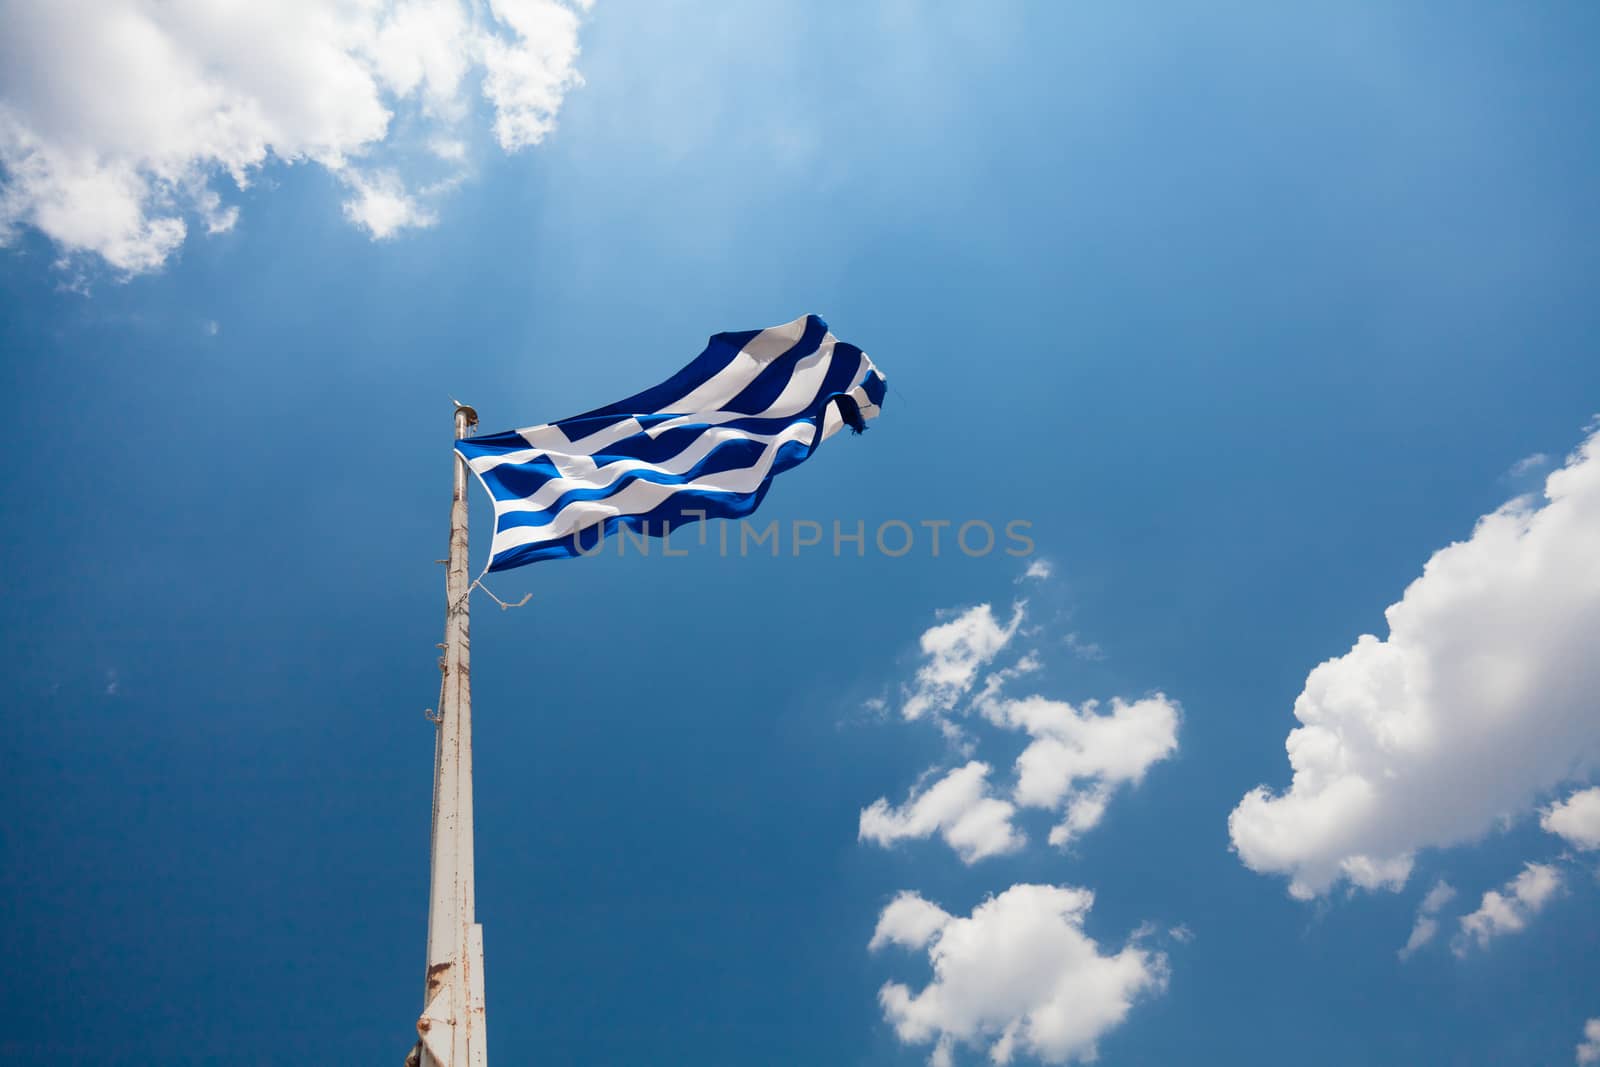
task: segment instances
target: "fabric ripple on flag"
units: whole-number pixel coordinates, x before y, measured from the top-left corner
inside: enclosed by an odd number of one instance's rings
[[[695,360],[662,384],[621,401],[559,422],[457,441],[455,448],[491,495],[496,518],[488,571],[500,571],[545,559],[566,558],[590,552],[620,525],[656,537],[701,518],[736,518],[756,510],[776,475],[805,461],[823,441],[847,425],[858,434],[881,409],[886,381],[861,349],[835,338],[821,318],[807,316],[770,329],[716,334]]]

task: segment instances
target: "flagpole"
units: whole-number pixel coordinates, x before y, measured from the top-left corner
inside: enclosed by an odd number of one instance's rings
[[[475,920],[470,677],[467,468],[464,459],[455,455],[446,591],[447,603],[441,696],[437,716],[429,911],[424,1009],[416,1024],[420,1040],[407,1062],[424,1067],[487,1067],[482,928]],[[455,413],[455,438],[461,440],[478,421],[473,408],[458,404]]]

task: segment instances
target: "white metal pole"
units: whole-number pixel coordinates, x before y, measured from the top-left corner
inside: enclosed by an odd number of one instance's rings
[[[414,1052],[421,1067],[487,1067],[482,928],[475,920],[470,677],[467,468],[458,454],[455,458],[448,565],[446,580],[447,608],[441,698],[437,721],[428,935],[424,1009],[417,1023],[420,1045]],[[460,440],[478,420],[471,407],[458,406],[455,413],[455,437]]]

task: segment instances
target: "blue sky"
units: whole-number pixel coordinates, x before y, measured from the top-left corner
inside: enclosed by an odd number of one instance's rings
[[[490,583],[521,611],[476,601],[478,919],[485,925],[491,1050],[498,1064],[923,1064],[947,1034],[954,1063],[981,1064],[1011,1025],[1014,1062],[1257,1064],[1570,1064],[1600,1006],[1599,888],[1579,800],[1600,766],[1600,573],[1584,547],[1600,541],[1591,421],[1600,408],[1597,14],[1590,6],[918,4],[595,4],[566,21],[500,19],[505,40],[576,46],[527,97],[486,98],[471,67],[451,106],[391,75],[391,123],[341,162],[324,134],[280,126],[265,158],[195,149],[139,88],[150,71],[89,58],[137,45],[9,8],[0,287],[7,593],[0,607],[8,696],[0,900],[7,1059],[66,1064],[399,1063],[421,1004],[432,737],[450,470],[450,396],[474,403],[491,431],[572,415],[660,381],[722,330],[761,328],[813,311],[871,354],[892,387],[870,434],[835,439],[775,485],[760,519],[1029,521],[1035,556],[933,554],[604,558],[536,564]],[[1047,841],[1065,806],[1021,804],[1015,760],[1033,743],[1015,702],[1037,695],[1079,763],[1072,790],[1108,789],[1102,817],[1061,848]],[[930,786],[976,759],[1013,835],[970,864],[911,810]],[[1171,704],[1171,746],[1117,779],[1126,737],[1095,756],[1071,730],[1122,701]],[[1127,952],[1126,1005],[1091,1020],[1071,956],[1087,939],[1086,966]],[[157,113],[128,146],[73,109],[94,93]],[[1285,752],[1299,697],[1330,743],[1297,784]],[[906,718],[922,670],[965,662],[944,710]],[[925,991],[940,945],[947,977],[908,1029],[881,990]],[[165,27],[198,56],[227,58],[218,24]],[[1401,960],[1426,895],[1443,880],[1435,937]],[[887,847],[861,831],[878,798],[908,821]],[[906,892],[942,910],[918,936],[889,909]],[[110,178],[51,197],[90,148]],[[14,62],[28,42],[56,44],[54,68]],[[1347,805],[1317,793],[1318,781],[1371,787]],[[1092,891],[1076,911],[1025,886]],[[1260,785],[1272,794],[1230,832],[1230,814]],[[477,499],[472,553],[487,551],[489,507]],[[955,650],[924,652],[922,635],[942,625]],[[176,243],[141,222],[184,219]],[[988,700],[983,680],[1028,659]],[[1058,1009],[1082,1040],[1046,1032]]]

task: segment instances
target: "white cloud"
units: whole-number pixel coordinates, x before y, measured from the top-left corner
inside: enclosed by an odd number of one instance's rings
[[[1109,713],[1100,713],[1094,700],[1079,707],[1037,696],[1011,700],[989,700],[980,706],[984,716],[997,725],[1026,732],[1033,740],[1016,759],[1017,780],[1012,798],[1021,806],[1063,810],[1065,818],[1051,833],[1050,842],[1061,847],[1100,822],[1114,788],[1124,784],[1137,784],[1151,766],[1176,752],[1179,706],[1160,693],[1131,703],[1113,698]]]
[[[1092,892],[1071,886],[1016,885],[975,908],[970,917],[954,917],[913,893],[903,893],[883,911],[871,947],[895,944],[914,949],[927,948],[933,978],[919,993],[898,982],[887,982],[879,992],[880,1003],[901,1042],[935,1045],[931,1064],[951,1064],[956,1045],[988,1046],[991,1062],[1004,1065],[1020,1051],[1052,1065],[1096,1060],[1098,1040],[1124,1021],[1137,998],[1166,988],[1166,957],[1131,943],[1109,955],[1083,932],[1083,922],[1094,901]]]
[[[1051,845],[1064,848],[1076,838],[1099,825],[1109,804],[1110,792],[1106,786],[1098,785],[1067,794],[1063,805],[1064,817],[1060,823],[1051,829],[1048,839]]]
[[[1349,653],[1314,668],[1293,708],[1300,725],[1287,738],[1293,783],[1280,795],[1260,786],[1246,795],[1229,818],[1230,835],[1241,860],[1256,871],[1288,874],[1295,897],[1312,898],[1343,878],[1365,888],[1403,886],[1417,849],[1462,843],[1531,808],[1537,795],[1588,773],[1600,760],[1600,719],[1594,715],[1594,693],[1600,690],[1600,512],[1600,436],[1591,435],[1565,466],[1546,477],[1543,502],[1521,497],[1479,520],[1470,538],[1436,552],[1399,602],[1387,609],[1388,639],[1364,634]]]
[[[971,688],[979,672],[1007,646],[1016,634],[1024,614],[1023,604],[1016,605],[1009,623],[1002,627],[996,619],[989,604],[980,604],[964,612],[948,622],[936,625],[923,634],[920,642],[925,661],[918,671],[902,710],[903,717],[913,721],[930,712],[940,715],[951,710]]]
[[[1538,452],[1525,457],[1517,461],[1509,470],[1508,475],[1513,478],[1521,477],[1549,463],[1550,458],[1546,453]]]
[[[1584,1040],[1576,1047],[1576,1064],[1583,1065],[1600,1063],[1600,1018],[1590,1018],[1584,1025]]]
[[[1438,912],[1456,896],[1456,889],[1441,879],[1427,893],[1420,905],[1414,925],[1406,943],[1396,954],[1402,960],[1407,959],[1418,950],[1433,940],[1439,929]]]
[[[550,131],[565,93],[581,82],[576,70],[579,15],[562,0],[392,0],[287,0],[251,5],[202,0],[54,0],[50,3],[7,5],[0,53],[0,243],[10,243],[23,227],[34,227],[56,243],[64,259],[93,255],[124,275],[158,269],[186,238],[192,217],[214,234],[234,226],[238,207],[224,205],[215,184],[225,174],[240,189],[268,162],[313,162],[328,169],[356,194],[345,214],[379,238],[433,220],[416,198],[445,192],[454,182],[398,172],[445,160],[464,167],[461,125],[468,119],[475,72],[493,112],[496,140],[508,152],[536,143]]]
[[[990,766],[976,760],[952,771],[923,791],[913,789],[906,803],[896,809],[883,797],[860,812],[858,838],[888,847],[900,840],[926,838],[938,832],[968,865],[990,856],[1016,851],[1025,845],[1025,837],[1011,826],[1016,807],[991,795],[988,780]]]
[[[1540,822],[1543,829],[1560,836],[1573,846],[1581,850],[1600,850],[1600,786],[1575,792],[1564,801],[1553,805],[1542,812]]]
[[[1049,561],[1041,558],[1032,560],[1028,565],[1018,582],[1029,580],[1045,581],[1051,578],[1054,572],[1054,567]]]
[[[391,238],[406,228],[421,228],[433,225],[438,217],[407,192],[403,181],[396,172],[384,170],[366,176],[358,172],[348,175],[348,183],[354,195],[342,205],[345,216],[364,228],[376,239]]]
[[[429,142],[428,148],[438,159],[449,161],[459,161],[466,158],[468,147],[464,141],[446,137],[438,137]]]
[[[1421,903],[1420,910],[1426,914],[1436,914],[1456,897],[1457,893],[1453,886],[1443,880],[1439,880],[1428,892]]]
[[[1405,960],[1434,939],[1438,933],[1439,921],[1435,915],[1419,914],[1416,919],[1406,944],[1397,952],[1398,959]]]
[[[553,0],[489,0],[495,16],[515,31],[514,36],[490,36],[484,39],[483,61],[485,68],[484,93],[496,108],[494,131],[500,144],[506,151],[540,143],[553,127],[554,119],[566,92],[582,83],[576,69],[579,16],[575,10]],[[586,11],[592,0],[586,0],[582,5]]]
[[[1097,701],[1087,701],[1081,708],[1039,696],[1001,700],[997,693],[1005,681],[1038,668],[1030,655],[1013,667],[992,673],[974,701],[985,717],[999,727],[1025,732],[1032,740],[1015,760],[1017,775],[1010,804],[993,796],[989,782],[990,764],[974,760],[953,771],[925,790],[914,789],[903,806],[893,807],[882,797],[860,813],[859,839],[887,846],[899,840],[925,838],[938,832],[968,863],[1021,848],[1026,841],[1013,824],[1017,805],[1063,812],[1062,821],[1050,831],[1049,842],[1061,848],[1100,823],[1117,787],[1138,783],[1151,766],[1176,752],[1179,705],[1160,694],[1130,703],[1114,698],[1107,713],[1100,713]]]
[[[996,727],[1025,733],[1032,739],[1016,759],[1017,778],[1012,798],[1017,805],[1059,810],[1064,817],[1048,836],[1052,844],[1062,847],[1100,823],[1117,786],[1138,782],[1153,763],[1170,757],[1177,747],[1178,705],[1161,694],[1135,702],[1113,699],[1108,713],[1100,713],[1098,703],[1090,700],[1080,707],[1038,696],[1006,700],[1001,692],[1009,683],[1042,669],[1037,653],[1027,652],[1010,665],[990,671],[976,687],[979,674],[1013,643],[1025,619],[1025,603],[1017,603],[1008,622],[1002,626],[988,604],[980,604],[928,629],[920,638],[924,660],[906,694],[901,713],[907,721],[933,717],[955,749],[969,756],[977,745],[950,716],[965,701],[963,712],[975,710]],[[993,837],[968,835],[974,844],[960,851],[967,862],[1010,849],[1010,822],[1015,809],[989,796],[985,764],[981,782],[970,777],[971,764],[897,810],[881,799],[862,813],[862,839],[885,843],[905,837],[925,837],[942,830],[948,840],[957,815],[975,823],[981,813]],[[966,803],[979,804],[979,785],[984,805],[971,811],[948,809],[959,778]],[[1004,840],[1008,848],[986,850],[983,845]],[[936,800],[940,817],[932,816]]]
[[[1063,642],[1077,658],[1089,661],[1100,661],[1105,659],[1106,655],[1102,647],[1096,642],[1083,640],[1077,632],[1070,632],[1063,638]]]
[[[971,705],[981,708],[995,701],[999,696],[1005,685],[1025,675],[1036,673],[1042,669],[1043,664],[1036,652],[1029,652],[1008,667],[994,671],[985,677],[983,686],[972,696]]]
[[[1497,935],[1523,931],[1531,918],[1540,911],[1562,886],[1561,872],[1554,866],[1528,863],[1521,873],[1502,887],[1503,891],[1491,890],[1485,893],[1477,911],[1460,918],[1461,928],[1453,946],[1456,955],[1464,955],[1473,942],[1482,948]]]
[[[910,949],[922,949],[952,920],[948,914],[913,891],[902,891],[882,912],[868,947],[874,951],[891,944]]]

